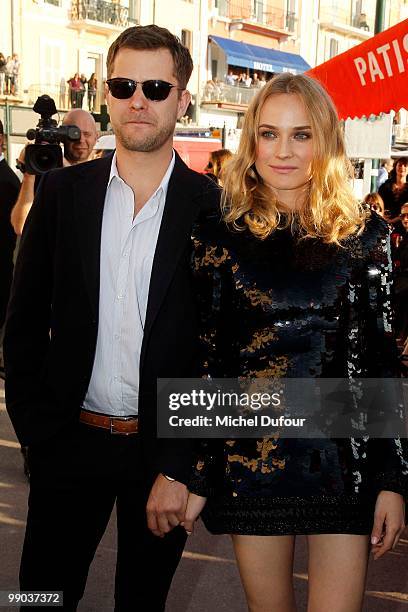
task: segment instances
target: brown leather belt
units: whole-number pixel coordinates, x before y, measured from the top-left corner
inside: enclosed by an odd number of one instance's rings
[[[102,414],[99,414],[82,409],[80,413],[80,422],[88,425],[105,429],[110,431],[111,434],[124,435],[138,434],[138,417],[113,417]]]

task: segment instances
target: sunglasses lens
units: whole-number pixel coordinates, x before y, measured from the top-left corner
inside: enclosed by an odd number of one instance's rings
[[[172,88],[172,85],[164,81],[156,80],[148,80],[143,83],[142,87],[143,93],[147,99],[154,101],[161,101],[165,100],[168,96]]]
[[[113,79],[108,82],[108,85],[112,96],[118,99],[127,99],[132,96],[136,89],[136,85],[133,81],[125,79]]]

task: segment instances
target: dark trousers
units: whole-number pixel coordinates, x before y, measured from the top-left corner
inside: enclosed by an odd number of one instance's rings
[[[186,538],[184,530],[178,527],[163,538],[156,537],[147,529],[145,509],[150,487],[142,482],[143,467],[141,461],[138,435],[124,436],[111,434],[107,431],[80,424],[73,429],[38,447],[29,447],[31,482],[26,532],[20,571],[20,590],[64,591],[64,611],[74,611],[84,592],[89,567],[109,520],[113,508],[116,502],[118,539],[117,562],[115,584],[115,611],[150,612],[163,611],[168,591],[183,550]]]

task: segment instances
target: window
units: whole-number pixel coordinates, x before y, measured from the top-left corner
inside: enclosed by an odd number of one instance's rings
[[[264,4],[263,0],[253,0],[252,3],[252,14],[253,18],[255,18],[257,22],[262,23],[264,22]]]
[[[331,38],[330,41],[330,53],[329,57],[330,59],[334,57],[338,54],[338,40]]]
[[[130,22],[139,24],[140,22],[140,0],[130,0],[129,5],[129,20]]]
[[[64,60],[65,58],[65,51],[63,42],[61,41],[45,39],[40,39],[40,57],[41,75],[40,80],[41,84],[53,87],[59,86],[62,77],[66,77],[65,72]]]
[[[190,53],[192,52],[192,32],[188,30],[182,28],[181,33],[181,41],[183,45],[189,49]]]
[[[218,9],[218,14],[221,16],[227,17],[229,16],[228,5],[228,0],[215,0],[214,8]]]
[[[297,5],[297,0],[287,0],[286,7],[286,27],[290,32],[294,32],[295,30],[296,21]]]

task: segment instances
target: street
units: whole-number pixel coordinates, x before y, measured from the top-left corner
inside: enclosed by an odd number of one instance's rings
[[[209,612],[213,611],[246,612],[245,601],[229,538],[210,536],[200,522],[194,534],[189,541],[173,583],[166,612]],[[0,567],[0,590],[18,589],[18,573],[19,557],[24,533],[28,487],[22,468],[22,460],[17,442],[6,412],[4,402],[4,383],[0,381],[0,534],[2,561]],[[370,563],[364,612],[399,612],[408,609],[408,534],[406,530],[396,549],[378,561]],[[113,594],[115,551],[114,516],[99,548],[91,568],[85,595],[79,607],[79,612],[107,612],[113,609]],[[306,538],[298,538],[296,551],[294,579],[299,612],[306,610],[307,590]],[[11,612],[17,608],[6,608]]]

